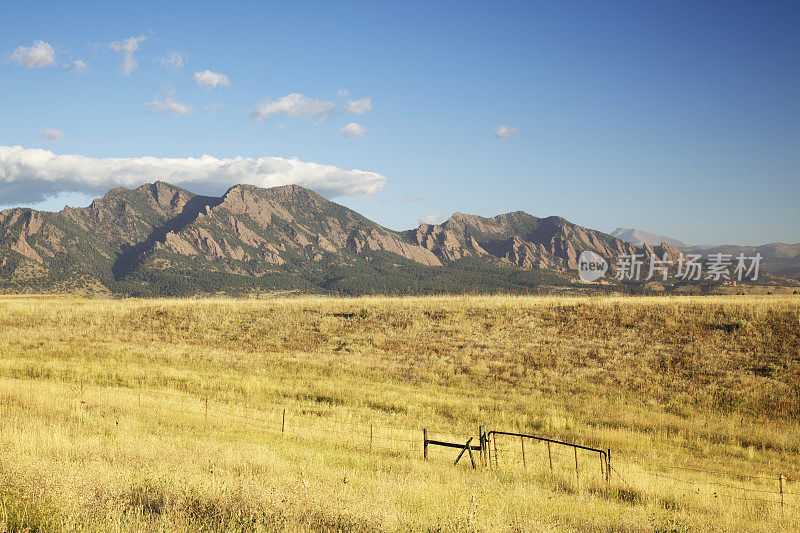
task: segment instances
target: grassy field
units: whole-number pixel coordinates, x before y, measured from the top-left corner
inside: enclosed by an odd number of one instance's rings
[[[800,529],[800,296],[747,296],[630,298],[470,297],[236,300],[92,300],[69,297],[0,297],[0,530],[192,530],[671,531],[737,530],[776,531]],[[531,433],[613,451],[611,484],[604,483],[597,454],[578,453],[578,478],[572,449],[553,446],[551,472],[546,445],[528,440],[524,467],[520,439],[497,438],[497,467],[472,470],[468,460],[452,465],[458,450],[431,447],[429,461],[422,459],[422,427],[434,438],[463,442],[483,424],[490,429]],[[784,507],[780,507],[779,475],[783,475]]]

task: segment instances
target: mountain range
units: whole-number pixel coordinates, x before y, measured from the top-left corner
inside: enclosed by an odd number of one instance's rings
[[[665,242],[677,248],[687,247],[687,245],[679,240],[661,235],[646,232],[640,229],[619,227],[609,235],[637,245],[649,244],[656,245]]]
[[[724,254],[736,257],[740,254],[750,257],[759,253],[762,257],[762,265],[765,271],[777,276],[800,280],[800,243],[796,244],[773,243],[756,246],[726,245],[688,245],[679,240],[661,235],[650,233],[639,229],[619,227],[610,235],[631,243],[638,245],[665,243],[672,245],[685,254],[698,254],[702,256],[707,256],[713,254]]]
[[[67,207],[56,214],[18,207],[0,212],[0,289],[4,292],[85,292],[141,296],[292,291],[351,294],[408,292],[527,291],[532,288],[575,286],[578,256],[582,250],[592,250],[607,258],[636,253],[653,253],[675,260],[681,252],[669,243],[638,245],[557,217],[538,218],[520,211],[487,218],[457,212],[440,225],[420,224],[418,228],[400,232],[388,229],[303,187],[292,185],[267,189],[237,184],[220,197],[200,196],[162,181],[132,189],[116,188],[84,208]]]

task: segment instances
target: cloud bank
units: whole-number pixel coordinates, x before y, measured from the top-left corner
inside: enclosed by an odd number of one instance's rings
[[[32,47],[19,46],[10,54],[9,58],[13,61],[32,69],[55,65],[55,51],[49,43],[42,41],[35,41]]]
[[[387,179],[380,174],[359,170],[347,170],[332,166],[289,158],[272,157],[250,158],[240,157],[221,159],[206,155],[200,157],[174,158],[141,157],[129,158],[92,158],[79,155],[58,155],[48,150],[0,145],[0,196],[5,204],[38,202],[63,192],[78,192],[101,194],[116,186],[135,187],[145,183],[160,180],[184,187],[194,192],[204,194],[219,194],[229,187],[241,183],[265,187],[295,184],[310,188],[327,197],[374,194],[382,188]]]

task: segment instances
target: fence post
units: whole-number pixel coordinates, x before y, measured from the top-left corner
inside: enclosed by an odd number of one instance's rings
[[[459,455],[455,460],[454,465],[456,465],[461,458],[465,452],[469,452],[469,456],[471,460],[473,469],[475,468],[475,464],[474,459],[472,455],[471,448],[471,442],[474,437],[470,437],[467,441],[465,446],[462,450]]]
[[[486,466],[485,457],[484,428],[481,424],[479,427],[479,438],[480,454],[480,458],[481,466],[484,467]]]
[[[520,439],[521,443],[522,455],[523,464],[525,471],[527,471],[524,442],[524,437],[521,436]]]
[[[472,439],[473,438],[470,438],[467,444],[467,449],[470,459],[472,468],[476,470],[476,463],[475,463],[470,443]]]
[[[204,399],[205,413],[205,418],[207,421],[208,415],[208,398],[207,395]]]
[[[599,454],[601,473],[601,479],[603,479],[605,478],[604,467],[604,460],[602,452]]]
[[[373,424],[370,424],[370,440],[369,449],[370,453],[372,452],[373,442]]]
[[[498,456],[496,442],[496,434],[493,434],[493,440],[494,450],[495,466],[498,470],[499,469]]]
[[[575,462],[576,474],[576,482],[578,489],[579,490],[580,490],[579,471],[578,462],[577,451],[577,447],[573,446]]]
[[[547,441],[547,448],[548,452],[549,464],[551,472],[551,475],[553,472],[553,468],[551,450],[551,446],[549,441]]]
[[[491,469],[490,451],[488,441],[487,431],[485,426],[483,426],[483,448],[484,462],[484,466]]]
[[[285,429],[285,420],[286,410],[284,407],[282,417],[282,423],[281,432],[283,436]]]
[[[611,475],[610,477],[611,465],[611,450],[607,448],[606,463],[606,472],[607,484],[610,483]]]
[[[483,468],[484,463],[483,462],[483,433],[482,426],[479,425],[479,453],[480,463]]]
[[[423,450],[424,460],[428,460],[428,443],[427,432],[427,428],[423,428]]]
[[[487,463],[489,468],[492,469],[492,456],[490,443],[488,435],[488,432],[485,432],[485,441],[486,451]]]
[[[486,466],[486,463],[484,462],[483,449],[483,426],[478,426],[478,445],[480,446],[481,462],[481,466]]]
[[[782,474],[779,474],[778,478],[779,482],[780,497],[781,503],[781,512],[783,515],[784,501],[784,495],[783,491]]]

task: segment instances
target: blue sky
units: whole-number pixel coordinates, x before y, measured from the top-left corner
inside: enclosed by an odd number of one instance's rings
[[[264,185],[291,179],[306,184],[388,227],[407,230],[426,217],[446,217],[456,210],[488,216],[520,209],[537,216],[559,215],[579,224],[609,232],[618,226],[634,227],[691,242],[755,244],[800,241],[800,4],[775,2],[399,2],[216,3],[15,3],[4,6],[5,25],[0,40],[0,205],[36,205],[52,209],[78,204],[119,183],[130,185],[167,177],[196,192],[221,193],[242,174],[257,168]],[[198,158],[206,154],[214,159],[186,166],[174,160],[158,160],[142,168],[140,158]],[[80,161],[55,158],[46,163],[35,149],[84,156]],[[135,48],[124,72],[126,40],[134,37]],[[130,158],[121,164],[102,158]]]

